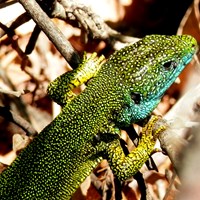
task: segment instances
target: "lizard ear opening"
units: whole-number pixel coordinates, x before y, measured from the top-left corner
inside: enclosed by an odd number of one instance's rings
[[[131,95],[131,99],[136,103],[134,104],[139,104],[141,100],[141,95],[138,93],[132,92]]]
[[[165,62],[163,65],[166,70],[171,70],[172,68],[175,69],[177,67],[178,63],[174,61],[167,61],[169,62]]]

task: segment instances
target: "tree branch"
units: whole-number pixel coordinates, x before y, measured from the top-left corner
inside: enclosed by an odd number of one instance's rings
[[[24,0],[19,0],[19,1],[32,18],[41,29],[47,36],[52,42],[61,54],[70,65],[74,67],[77,67],[80,62],[80,59],[77,53],[73,48],[69,42],[67,41],[65,37],[62,33],[57,27],[50,19],[47,15],[34,0],[28,0],[30,1]]]

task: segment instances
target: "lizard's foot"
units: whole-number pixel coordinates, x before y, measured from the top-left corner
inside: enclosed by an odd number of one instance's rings
[[[155,141],[158,137],[161,132],[165,130],[166,130],[167,126],[165,125],[160,125],[159,120],[162,118],[159,116],[152,115],[149,121],[142,129],[141,135],[142,139],[140,140],[153,140]]]

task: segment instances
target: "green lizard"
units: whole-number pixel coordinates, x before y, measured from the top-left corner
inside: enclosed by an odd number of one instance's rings
[[[17,200],[34,199],[40,200],[59,199],[69,199],[79,186],[103,158],[107,159],[110,166],[114,173],[120,180],[124,180],[136,173],[148,158],[154,147],[155,141],[159,133],[164,127],[156,131],[150,131],[153,125],[154,121],[149,123],[150,125],[146,127],[148,134],[143,133],[141,139],[137,148],[125,156],[119,142],[120,129],[126,127],[147,117],[157,105],[164,93],[174,81],[186,65],[191,59],[196,50],[197,46],[196,40],[190,36],[170,36],[152,35],[146,37],[134,44],[128,46],[112,54],[107,61],[102,62],[102,57],[97,60],[94,53],[88,60],[84,59],[83,63],[75,70],[58,77],[55,81],[51,83],[48,89],[48,94],[58,103],[62,106],[62,111],[33,141],[30,145],[23,150],[9,168],[3,172],[0,177],[0,200],[9,200],[13,199]],[[80,95],[75,96],[71,90],[92,78],[85,90]]]

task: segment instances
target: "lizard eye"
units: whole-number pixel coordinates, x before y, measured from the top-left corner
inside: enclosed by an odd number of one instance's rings
[[[163,64],[163,65],[166,70],[169,70],[173,68],[174,70],[176,68],[178,64],[176,63],[178,62],[173,61],[169,61]]]
[[[138,93],[133,93],[135,92],[131,93],[131,99],[136,103],[134,104],[139,104],[141,100],[141,95]]]

